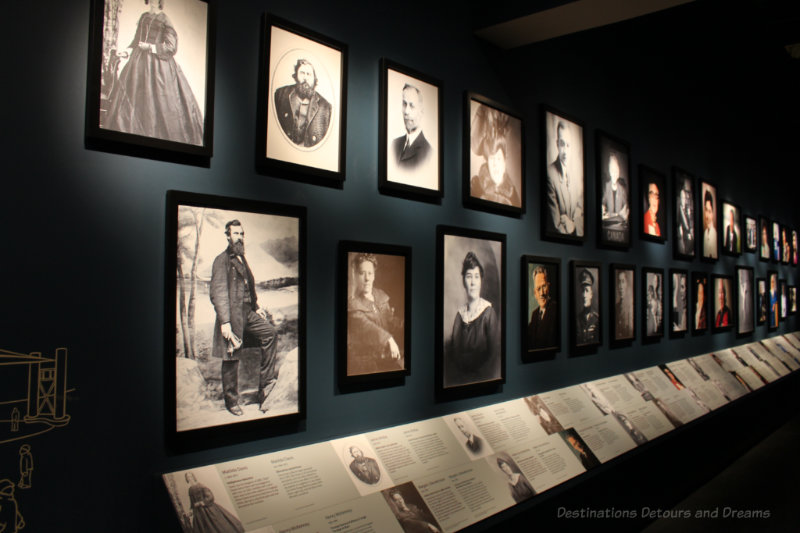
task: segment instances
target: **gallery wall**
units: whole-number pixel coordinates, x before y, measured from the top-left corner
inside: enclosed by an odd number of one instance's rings
[[[7,7],[9,27],[2,41],[9,53],[2,114],[4,191],[0,200],[5,222],[3,349],[52,356],[60,346],[68,349],[69,426],[30,439],[36,463],[34,485],[16,498],[31,530],[101,530],[113,523],[115,531],[179,528],[158,475],[162,472],[278,450],[449,413],[644,367],[738,343],[734,332],[670,339],[642,348],[639,331],[631,347],[612,349],[606,343],[589,356],[569,357],[568,327],[562,328],[562,350],[553,361],[522,364],[518,318],[522,299],[518,268],[521,254],[561,257],[564,281],[570,258],[602,261],[604,280],[610,262],[632,263],[644,266],[733,274],[735,265],[753,265],[758,278],[774,267],[791,285],[799,282],[796,269],[759,263],[753,253],[709,263],[673,261],[671,239],[664,246],[635,239],[629,252],[599,250],[592,230],[582,247],[540,240],[541,159],[538,105],[546,103],[585,121],[588,199],[594,200],[594,131],[598,127],[630,142],[632,169],[641,162],[668,174],[674,164],[716,184],[720,197],[740,204],[747,215],[763,214],[798,228],[795,145],[797,67],[789,64],[738,16],[720,13],[720,4],[704,2],[509,52],[496,51],[472,36],[473,23],[467,12],[419,3],[416,10],[393,4],[356,3],[346,8],[324,2],[218,2],[214,154],[207,168],[86,149],[83,140],[90,1],[74,2],[17,2]],[[164,402],[165,198],[171,189],[307,206],[308,211],[307,418],[299,424],[231,440],[222,435],[187,452],[165,445]],[[349,44],[346,180],[342,189],[314,186],[254,171],[260,18],[265,10]],[[506,384],[495,393],[439,402],[434,395],[435,232],[437,223],[485,230],[507,235]],[[412,367],[403,384],[353,392],[340,391],[335,378],[337,244],[344,239],[412,246]],[[378,75],[381,56],[444,80],[444,197],[440,206],[378,194]],[[462,91],[471,90],[518,109],[525,121],[527,213],[518,219],[466,209],[461,204]],[[0,445],[0,478],[17,476],[17,445]],[[777,331],[795,331],[797,318],[791,316]],[[760,325],[749,340],[769,335]],[[2,383],[20,378],[3,372]]]

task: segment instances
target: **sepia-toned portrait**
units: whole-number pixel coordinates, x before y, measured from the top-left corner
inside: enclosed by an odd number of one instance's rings
[[[764,278],[759,278],[756,280],[757,294],[757,306],[756,310],[757,324],[759,325],[766,324],[769,312],[769,298],[767,284],[767,280]]]
[[[745,216],[745,239],[744,250],[749,253],[754,253],[757,251],[759,238],[757,220],[750,216]]]
[[[695,247],[696,238],[694,213],[695,191],[695,180],[693,176],[686,172],[677,168],[673,168],[673,201],[674,255],[680,259],[693,260],[696,254]]]
[[[737,334],[745,334],[753,332],[754,328],[754,272],[752,267],[737,267],[736,271],[737,285],[737,313],[736,317],[737,329]]]
[[[601,332],[600,307],[600,266],[595,263],[588,263],[574,260],[571,265],[572,295],[572,317],[573,345],[578,348],[599,345],[602,339]]]
[[[548,354],[552,354],[560,349],[561,334],[560,319],[561,300],[560,295],[560,259],[529,256],[522,256],[523,284],[527,298],[527,304],[523,319],[523,344],[525,353],[533,359]]]
[[[221,478],[217,466],[206,466],[162,475],[172,502],[179,514],[182,530],[186,533],[194,533],[200,531],[235,533],[243,533],[245,530],[238,514],[239,509],[231,501],[227,487]]]
[[[583,126],[574,120],[568,118],[563,114],[545,107],[543,111],[544,149],[544,171],[542,205],[542,226],[544,238],[582,242],[585,238],[585,180]]]
[[[430,509],[413,483],[410,481],[382,491],[384,499],[405,533],[442,533],[442,529]]]
[[[717,226],[717,213],[719,207],[717,201],[716,187],[704,181],[701,181],[700,192],[700,216],[702,232],[701,243],[701,259],[710,260],[717,260],[719,252],[719,244]]]
[[[613,296],[611,300],[614,304],[610,313],[612,319],[612,331],[611,339],[616,342],[632,340],[635,336],[635,268],[631,265],[611,265],[610,272],[610,280]]]
[[[663,324],[664,298],[664,274],[662,269],[644,268],[642,276],[643,282],[643,307],[644,318],[643,322],[644,328],[643,336],[645,340],[654,340],[664,336]]]
[[[631,227],[631,188],[632,184],[629,161],[629,147],[627,143],[599,131],[596,136],[597,169],[598,203],[597,212],[599,216],[598,229],[598,243],[602,246],[621,248],[626,248],[630,245]]]
[[[691,311],[692,333],[704,333],[709,328],[708,315],[709,303],[708,280],[708,275],[703,272],[694,271],[692,275],[691,289],[692,307]]]
[[[760,216],[759,219],[759,231],[758,246],[759,260],[764,261],[769,261],[771,258],[771,245],[772,241],[771,234],[771,225],[769,221],[766,217]]]
[[[720,227],[723,231],[722,244],[722,249],[725,254],[737,256],[742,253],[742,239],[740,218],[741,214],[738,206],[729,202],[722,202]]]
[[[684,270],[670,269],[670,332],[673,334],[684,334],[688,329],[688,273]]]

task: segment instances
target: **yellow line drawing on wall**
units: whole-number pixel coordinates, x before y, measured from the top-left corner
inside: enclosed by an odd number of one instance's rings
[[[34,469],[33,458],[31,452],[31,448],[29,444],[23,444],[19,450],[19,463],[20,479],[17,485],[20,489],[29,489],[32,485],[32,474]]]
[[[22,515],[19,511],[18,505],[15,496],[15,484],[11,481],[3,478],[0,482],[0,533],[15,533],[21,530],[26,526]]]

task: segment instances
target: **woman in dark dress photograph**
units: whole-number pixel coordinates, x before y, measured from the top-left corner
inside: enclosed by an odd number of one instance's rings
[[[189,496],[192,509],[192,533],[243,533],[244,529],[241,523],[232,513],[215,503],[213,494],[210,489],[198,482],[193,472],[187,472],[185,476],[186,481],[189,486]]]
[[[521,207],[521,198],[518,190],[508,173],[506,167],[508,152],[508,133],[510,116],[485,105],[481,105],[476,113],[472,123],[471,149],[477,155],[482,157],[483,161],[477,173],[472,176],[470,182],[471,196],[480,199],[505,205]]]
[[[512,498],[518,503],[534,496],[536,492],[522,473],[519,472],[515,464],[514,466],[508,461],[499,456],[496,461],[499,469],[506,475]]]

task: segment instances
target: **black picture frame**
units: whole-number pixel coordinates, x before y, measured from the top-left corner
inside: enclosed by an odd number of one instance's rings
[[[756,253],[758,249],[759,237],[758,226],[758,222],[756,218],[745,214],[744,219],[744,236],[742,246],[743,250],[748,253]]]
[[[602,267],[600,262],[573,260],[570,263],[570,308],[571,342],[572,351],[577,355],[585,353],[602,344],[603,325],[602,320]],[[585,306],[587,299],[585,292],[585,287],[591,287],[591,293],[588,297],[589,306]]]
[[[193,443],[197,446],[224,435],[258,432],[262,437],[272,431],[285,431],[288,423],[295,423],[306,416],[306,207],[169,190],[167,194],[165,297],[165,416],[168,439],[179,445]],[[248,286],[256,296],[255,305],[268,311],[252,329],[244,323],[252,320],[243,314],[237,319],[229,285],[234,282],[241,283],[238,293],[243,302]],[[207,396],[200,401],[191,393],[191,403],[185,405],[185,391],[198,384],[190,379],[193,375],[223,382],[221,389],[200,387]],[[248,246],[240,262],[230,249],[228,234],[236,235],[237,226]],[[225,340],[219,312],[229,320],[234,340]],[[193,301],[197,319],[191,322],[188,302]],[[194,329],[187,329],[183,319],[186,313],[186,323],[194,323]],[[205,293],[202,284],[207,284],[208,298],[199,297]],[[239,405],[241,415],[236,413],[232,405]]]
[[[699,240],[694,216],[696,189],[696,180],[693,175],[677,167],[672,167],[673,178],[672,197],[673,224],[673,254],[676,259],[691,261],[697,256],[695,242]]]
[[[663,244],[667,238],[667,213],[668,209],[666,201],[669,197],[667,189],[667,180],[665,174],[640,163],[639,168],[639,195],[641,199],[640,208],[640,239]],[[651,204],[655,210],[655,216],[651,212]]]
[[[411,277],[412,251],[410,247],[381,243],[372,243],[352,241],[339,241],[338,295],[339,301],[337,317],[338,331],[338,369],[339,383],[344,386],[402,378],[410,373],[411,349],[411,313],[412,281]],[[362,265],[365,269],[363,282],[372,298],[359,295]]]
[[[581,244],[586,240],[587,228],[586,200],[587,196],[586,160],[583,123],[577,119],[544,104],[541,106],[542,148],[542,188],[541,223],[542,239],[566,243]],[[558,134],[560,129],[564,138],[563,143],[564,164],[559,151]],[[567,181],[562,171],[563,164],[567,165]],[[563,128],[558,126],[563,123]]]
[[[177,0],[163,4],[150,2],[152,16],[142,11],[148,8],[140,3],[125,3],[117,9],[105,9],[107,0],[92,0],[91,8],[86,107],[85,138],[87,148],[208,167],[213,151],[216,7],[214,2],[203,0]],[[146,24],[148,29],[156,24],[165,28],[157,32],[149,32],[139,41],[150,44],[150,48],[132,47],[129,52],[119,50],[138,38],[139,25]],[[151,77],[161,75],[166,71],[170,73],[169,77],[150,81]],[[160,112],[167,108],[171,113],[168,121]],[[142,113],[143,103],[158,102],[158,106],[147,106]],[[167,65],[159,70],[156,65]]]
[[[755,329],[755,319],[754,296],[755,285],[754,268],[747,266],[736,266],[736,319],[736,331],[738,336],[751,335]]]
[[[609,268],[609,285],[610,289],[609,306],[609,333],[610,345],[615,347],[630,345],[636,337],[636,270],[634,265],[612,263]]]
[[[259,64],[259,80],[257,114],[258,120],[256,140],[256,167],[259,172],[272,176],[342,189],[346,174],[346,141],[348,46],[344,43],[266,12],[263,17]],[[295,86],[303,80],[294,80],[298,75],[306,81],[312,73],[316,84],[311,95],[308,113],[313,115],[303,129],[295,127],[293,106]]]
[[[735,293],[733,283],[733,276],[722,274],[713,274],[710,276],[711,290],[713,297],[711,303],[712,314],[711,327],[712,333],[718,333],[733,330],[736,322],[734,307],[731,306],[731,302]],[[720,299],[724,297],[724,302]]]
[[[437,254],[436,377],[437,392],[445,394],[452,393],[470,393],[495,388],[505,382],[506,284],[506,235],[467,228],[438,225],[436,230]],[[479,299],[488,302],[488,307],[472,294],[472,301],[478,302],[475,316],[467,315],[466,320],[460,312],[470,313],[466,304],[470,296],[466,287],[474,285],[465,281],[470,275],[472,280],[481,270],[479,293]],[[480,330],[466,325],[479,324],[486,338],[485,345],[491,353],[477,353],[467,345],[481,340],[477,336]],[[481,268],[473,261],[476,256]]]
[[[521,260],[521,287],[523,287],[523,303],[521,317],[521,341],[523,361],[530,362],[552,359],[561,349],[561,310],[563,303],[561,296],[561,258],[522,255]],[[542,300],[546,300],[544,313],[541,312],[541,303],[538,297],[541,291]]]
[[[715,262],[719,259],[720,241],[720,232],[718,228],[718,214],[720,206],[718,201],[717,188],[713,183],[705,180],[700,180],[698,200],[698,216],[697,227],[701,229],[698,241],[701,261],[708,262]],[[711,199],[709,208],[709,198]]]
[[[780,301],[779,305],[780,311],[780,321],[782,322],[786,320],[788,316],[788,307],[787,303],[788,297],[788,287],[786,279],[779,279],[779,287]]]
[[[689,308],[688,304],[689,298],[688,292],[689,282],[687,270],[671,268],[669,271],[670,290],[669,295],[670,300],[668,330],[671,337],[683,337],[689,330]]]
[[[771,224],[768,218],[763,215],[759,217],[758,251],[758,257],[760,261],[769,262],[772,256],[772,245]]]
[[[772,240],[772,246],[771,261],[774,263],[781,263],[782,259],[781,230],[781,226],[779,222],[772,220],[771,223],[772,228],[771,232]]]
[[[442,81],[385,58],[380,59],[379,152],[379,174],[378,188],[381,193],[417,200],[439,203],[444,194],[443,162],[444,156],[443,90]],[[406,109],[408,112],[408,125],[405,124]],[[415,128],[409,133],[408,127]]]
[[[792,266],[798,266],[798,257],[800,253],[800,250],[798,250],[798,231],[795,229],[791,229],[791,262]]]
[[[719,221],[717,227],[721,230],[720,247],[723,254],[736,257],[741,256],[743,245],[743,234],[741,225],[742,215],[740,207],[736,204],[729,201],[722,201],[719,213]]]
[[[797,285],[788,285],[788,304],[789,308],[787,313],[790,317],[797,314]]]
[[[767,293],[768,297],[767,324],[769,332],[777,329],[780,324],[780,291],[777,271],[773,270],[767,270]]]
[[[762,277],[756,278],[756,300],[757,302],[755,311],[756,317],[756,325],[762,325],[766,324],[769,311],[769,302],[767,282],[766,278]]]
[[[477,93],[465,91],[464,96],[462,201],[466,207],[509,216],[520,217],[526,210],[526,193],[524,139],[524,123],[521,115],[509,107]]]
[[[629,143],[601,130],[597,130],[595,135],[596,147],[596,200],[597,242],[599,247],[626,250],[630,247],[632,229],[633,177],[631,171]],[[616,183],[616,188],[612,182]]]
[[[691,306],[689,319],[692,333],[696,335],[704,334],[709,328],[710,319],[709,290],[709,281],[707,272],[693,271],[691,277]],[[702,302],[700,296],[702,290]]]
[[[643,267],[641,272],[642,286],[641,312],[642,335],[643,342],[656,342],[664,336],[664,290],[665,282],[663,269],[647,267]]]
[[[781,224],[780,228],[781,230],[781,253],[782,251],[781,260],[781,264],[788,265],[791,263],[791,246],[789,234],[790,230],[788,226]]]

